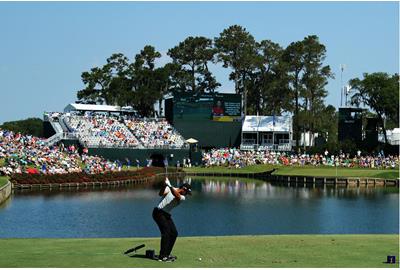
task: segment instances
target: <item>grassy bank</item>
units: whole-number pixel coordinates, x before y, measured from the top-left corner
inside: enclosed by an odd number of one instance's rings
[[[143,258],[146,249],[153,249],[158,250],[159,238],[77,239],[1,239],[0,267],[124,267],[128,268],[139,267],[392,267],[398,267],[400,264],[392,265],[385,263],[387,255],[395,255],[398,259],[399,251],[398,243],[399,239],[398,235],[286,235],[282,236],[241,236],[219,237],[194,237],[178,238],[173,254],[178,255],[178,260],[172,263],[164,263]],[[138,255],[133,258],[122,254],[125,250],[141,243],[146,243],[146,247],[138,251]]]
[[[8,177],[6,176],[0,176],[0,188],[4,186],[6,183],[7,185],[8,179]]]
[[[242,168],[212,167],[208,168],[198,167],[186,168],[183,170],[187,172],[206,173],[254,173],[266,171],[276,168],[277,169],[273,174],[282,175],[290,175],[309,176],[324,177],[322,176],[330,177],[334,176],[343,177],[368,177],[373,178],[396,179],[399,177],[399,169],[390,170],[392,169],[368,169],[352,168],[348,168],[322,167],[318,167],[308,166],[300,167],[276,165],[254,165]]]

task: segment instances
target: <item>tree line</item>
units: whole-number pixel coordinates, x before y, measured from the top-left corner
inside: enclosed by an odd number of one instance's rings
[[[8,130],[11,131],[15,132],[19,132],[26,135],[31,135],[42,138],[44,134],[43,124],[43,120],[39,118],[28,118],[23,120],[4,122],[1,126],[0,124],[0,129]]]
[[[153,107],[157,101],[161,102],[164,95],[170,93],[190,92],[195,94],[216,92],[221,85],[209,69],[210,64],[219,64],[230,69],[229,79],[235,83],[235,93],[242,95],[244,101],[243,114],[248,115],[252,114],[267,115],[280,115],[284,113],[293,113],[294,138],[298,147],[301,132],[319,133],[332,143],[337,143],[337,129],[337,113],[334,106],[324,104],[327,93],[326,86],[329,78],[335,78],[329,65],[325,65],[326,48],[316,35],[310,35],[299,41],[292,42],[285,48],[277,43],[267,39],[258,41],[242,26],[232,25],[212,39],[202,36],[188,37],[166,53],[173,61],[157,68],[155,64],[161,55],[154,46],[146,45],[132,60],[120,53],[112,54],[102,67],[95,67],[81,75],[85,87],[77,92],[77,98],[84,102],[92,102],[123,106],[132,106],[140,116],[150,116],[154,114]],[[358,104],[362,101],[369,106],[375,106],[370,102],[366,102],[365,98],[369,99],[368,93],[361,94],[361,80],[354,79],[351,83],[359,95],[355,95],[353,99],[354,104]],[[374,111],[379,114],[382,110],[378,109]],[[389,116],[386,110],[383,116]]]

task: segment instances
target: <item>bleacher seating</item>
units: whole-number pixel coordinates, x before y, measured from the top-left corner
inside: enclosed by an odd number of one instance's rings
[[[119,122],[118,120],[112,117],[108,117],[99,115],[93,116],[82,116],[73,115],[65,117],[66,123],[69,128],[85,146],[92,147],[96,147],[100,146],[105,147],[138,147],[139,145],[138,141],[124,124]]]
[[[184,138],[164,119],[129,119],[121,120],[117,117],[102,115],[84,115],[65,114],[60,117],[66,126],[69,134],[73,134],[85,147],[134,148],[188,148]]]
[[[166,120],[144,119],[135,119],[133,120],[125,120],[126,125],[132,132],[140,142],[145,148],[181,148],[186,144],[183,138]]]

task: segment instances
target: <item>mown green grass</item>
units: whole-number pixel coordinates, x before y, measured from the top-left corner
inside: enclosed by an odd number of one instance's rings
[[[328,167],[326,166],[322,167],[302,166],[304,167],[296,166],[268,165],[253,165],[240,168],[216,167],[211,167],[207,168],[203,167],[199,167],[185,168],[183,171],[197,173],[254,173],[266,171],[276,168],[277,169],[273,174],[282,175],[314,176],[319,177],[327,176],[326,177],[336,176],[341,177],[369,177],[373,178],[396,179],[399,177],[399,169],[366,169],[356,168]]]
[[[282,166],[262,165],[252,165],[250,166],[246,166],[242,168],[230,168],[222,166],[206,167],[198,167],[184,168],[185,173],[186,172],[191,172],[212,173],[253,173],[262,172],[276,168],[280,167]]]
[[[240,236],[218,237],[178,237],[174,250],[174,254],[179,257],[177,261],[170,263],[165,263],[143,258],[146,249],[159,249],[159,238],[151,238],[57,239],[1,239],[0,267],[123,267],[127,268],[146,267],[264,267],[399,267],[399,263],[395,265],[385,264],[387,255],[395,255],[398,259],[399,251],[398,243],[399,235],[275,235],[271,236]],[[123,255],[124,250],[143,243],[147,246],[138,251],[138,256],[134,257]]]
[[[6,176],[0,176],[0,188],[7,184],[8,180],[8,177]]]
[[[399,174],[398,170],[384,169],[372,169],[350,168],[346,168],[324,167],[281,167],[274,173],[282,175],[293,175],[316,176],[332,176],[355,177],[364,177],[379,178],[394,179],[398,178],[398,174]]]

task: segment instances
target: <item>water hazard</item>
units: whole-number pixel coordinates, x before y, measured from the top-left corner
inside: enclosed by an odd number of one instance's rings
[[[191,177],[186,179],[191,182],[194,191],[192,196],[172,212],[180,236],[264,234],[352,234],[399,233],[399,193],[398,188],[350,187],[297,187],[279,186],[256,180],[247,180]],[[149,237],[159,236],[159,231],[151,216],[152,210],[159,200],[158,191],[154,185],[144,185],[125,188],[103,190],[15,192],[9,200],[0,207],[0,238],[38,237]]]

